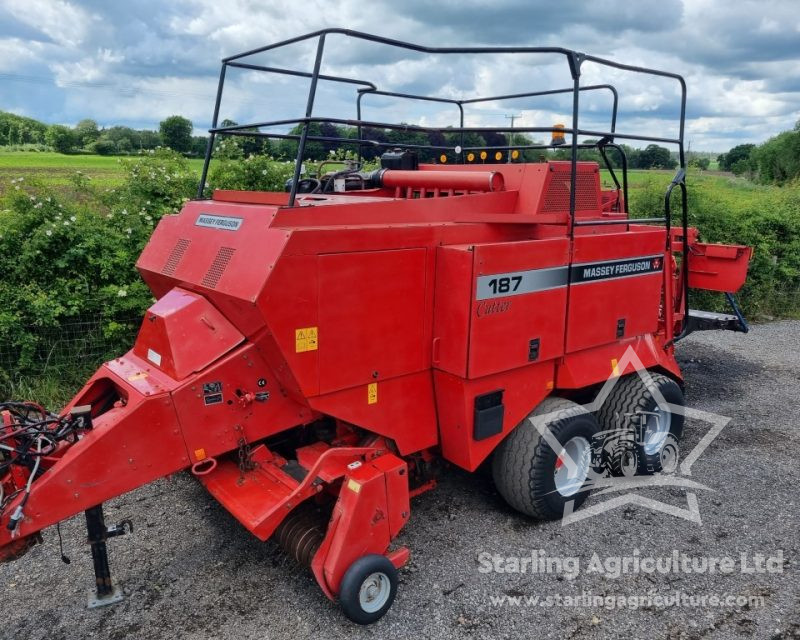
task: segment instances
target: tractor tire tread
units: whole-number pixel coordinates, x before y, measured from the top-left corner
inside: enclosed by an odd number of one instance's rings
[[[527,515],[540,519],[550,519],[552,515],[541,497],[545,492],[542,475],[537,473],[537,461],[541,461],[547,453],[549,446],[533,423],[526,417],[507,437],[498,447],[492,462],[492,473],[497,490],[510,506]],[[539,404],[529,417],[557,412],[562,414],[550,423],[550,429],[557,429],[557,424],[574,416],[588,413],[585,409],[571,401],[557,397],[548,397]]]

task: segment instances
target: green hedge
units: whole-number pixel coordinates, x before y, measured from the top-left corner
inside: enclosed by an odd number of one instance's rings
[[[800,311],[800,183],[795,182],[782,187],[756,185],[742,178],[727,178],[715,176],[698,176],[689,174],[688,181],[689,222],[699,229],[701,237],[705,241],[747,245],[753,247],[754,251],[746,283],[738,296],[746,314],[751,317],[795,315]],[[636,216],[662,215],[667,176],[651,176],[630,190],[631,210]],[[725,304],[720,294],[696,293],[692,306],[710,309],[723,309]],[[676,221],[681,208],[677,188],[673,193],[672,205]]]

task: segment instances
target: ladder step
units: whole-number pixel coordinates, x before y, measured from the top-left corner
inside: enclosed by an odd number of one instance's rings
[[[746,332],[747,329],[736,315],[699,310],[690,309],[688,319],[689,324],[692,331],[715,330],[728,330],[742,332]]]

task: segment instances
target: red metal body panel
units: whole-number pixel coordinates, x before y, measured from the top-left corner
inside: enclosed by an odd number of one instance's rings
[[[477,379],[469,380],[441,371],[434,370],[434,380],[439,422],[441,452],[444,458],[468,470],[475,470],[505,436],[537,405],[553,391],[555,361],[533,364]],[[505,408],[502,433],[483,440],[476,440],[473,435],[474,401],[475,396],[503,389],[503,403]]]
[[[529,364],[533,360],[543,361],[560,356],[563,352],[567,288],[565,284],[545,285],[544,289],[519,295],[481,300],[474,289],[470,310],[471,324],[469,344],[469,378],[475,378]],[[569,243],[565,237],[534,241],[478,245],[474,247],[475,272],[472,285],[477,288],[478,277],[501,273],[514,273],[530,270],[541,273],[550,272],[552,267],[565,267],[568,261]],[[540,340],[536,358],[531,358],[530,345],[532,340]]]
[[[619,364],[625,360],[626,352],[631,348],[644,369],[657,368],[677,379],[683,379],[680,369],[674,357],[674,347],[664,347],[664,341],[659,336],[647,335],[619,341],[566,355],[556,368],[555,386],[559,389],[580,389],[604,382],[611,376],[616,374],[621,375],[632,372],[636,368],[631,365],[620,368]]]
[[[666,241],[664,230],[632,225],[629,232],[612,232],[575,236],[572,264],[590,270],[609,268],[602,263],[621,259],[650,256],[661,256],[661,268],[656,271],[617,276],[612,272],[609,278],[576,282],[574,275],[569,290],[569,305],[567,323],[566,352],[571,353],[632,336],[654,333],[658,327],[660,303],[664,278],[663,269]],[[623,333],[618,335],[619,322],[624,321]]]
[[[319,312],[318,318],[320,342],[325,341],[325,348],[321,350],[319,364],[319,392],[323,394],[373,381],[382,380],[422,370],[429,347],[424,344],[426,281],[426,250],[421,248],[321,255],[318,260]]]
[[[203,294],[246,338],[263,329],[265,321],[255,304],[289,237],[289,232],[269,227],[276,209],[227,203],[195,201],[187,203],[180,215],[163,217],[156,231],[137,262],[137,268],[158,299],[175,286]],[[202,226],[202,220],[209,216],[216,216],[239,221],[237,229]]]
[[[245,339],[219,311],[201,296],[177,288],[172,290],[150,307],[146,315],[134,347],[134,353],[155,366],[174,379],[180,380],[193,373],[203,369]]]
[[[371,431],[392,439],[403,456],[437,445],[439,439],[434,391],[429,370],[418,373],[366,384],[309,399],[309,405],[316,411],[356,425],[363,425]],[[374,391],[370,390],[370,384],[375,384]]]
[[[312,421],[313,413],[306,404],[301,404],[283,393],[280,385],[254,345],[248,344],[233,351],[198,376],[193,377],[171,393],[186,446],[193,462],[220,455],[237,447],[241,437],[248,442],[254,442],[294,426]],[[258,393],[268,395],[268,399],[262,401],[256,399]]]
[[[469,350],[470,314],[473,289],[473,253],[461,245],[438,247],[435,278],[434,331],[432,346],[432,361],[435,368],[466,378],[468,354]],[[447,286],[437,284],[447,282]]]
[[[736,293],[745,282],[747,270],[752,253],[752,248],[738,245],[726,245],[695,242],[692,246],[692,251],[689,272],[689,287],[722,292]]]

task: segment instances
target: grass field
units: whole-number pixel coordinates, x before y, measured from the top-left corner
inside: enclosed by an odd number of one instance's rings
[[[112,187],[121,183],[125,176],[121,163],[122,157],[91,155],[67,155],[51,152],[0,152],[0,196],[10,185],[10,180],[22,177],[28,179],[35,178],[56,187],[68,184],[78,170],[91,179],[93,184],[100,187]],[[190,165],[197,170],[198,178],[202,165],[202,159],[194,158],[189,160]]]
[[[0,152],[0,196],[10,185],[10,180],[22,177],[28,179],[35,178],[53,186],[67,185],[78,170],[90,178],[95,185],[101,187],[112,187],[121,183],[125,176],[120,157],[92,155],[67,155],[51,152]],[[654,181],[667,185],[673,176],[675,171],[647,170],[630,170],[629,175],[629,188],[634,189]],[[692,179],[699,179],[703,182],[716,180],[722,178],[726,182],[734,180],[730,174],[719,174],[711,172],[693,172]],[[193,158],[188,160],[199,176],[203,160],[199,158]],[[604,185],[611,186],[612,182],[604,170],[603,175]],[[744,184],[745,180],[735,180]]]

